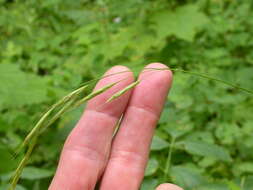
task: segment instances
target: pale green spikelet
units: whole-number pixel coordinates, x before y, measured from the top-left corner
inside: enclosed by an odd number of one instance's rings
[[[107,103],[108,103],[119,97],[125,93],[129,90],[133,88],[139,84],[140,82],[140,80],[138,80],[134,82],[129,85],[123,89],[111,96],[106,102]]]
[[[85,102],[104,92],[109,89],[121,81],[116,81],[118,82],[111,83],[93,92],[86,96],[82,99],[77,102],[76,103],[73,107],[75,108],[79,106]]]
[[[75,101],[75,99],[73,99],[71,100],[64,105],[49,121],[43,128],[41,131],[41,133],[43,132],[50,126],[65,113],[70,110],[71,107]]]
[[[85,88],[87,88],[87,85],[84,86],[72,92],[65,96],[60,100],[52,106],[51,107],[40,119],[35,126],[31,131],[26,137],[20,146],[17,150],[17,153],[25,146],[29,143],[30,139],[38,132],[39,132],[41,128],[42,128],[44,123],[48,118],[53,111],[58,107],[64,104],[70,100],[75,96],[79,94],[84,91]]]
[[[10,188],[9,186],[8,190],[15,190],[23,169],[24,169],[25,166],[30,157],[33,150],[36,144],[37,140],[37,135],[35,135],[31,141],[31,143],[29,144],[27,152],[25,154],[24,158],[22,159],[14,173],[13,178],[12,177]]]

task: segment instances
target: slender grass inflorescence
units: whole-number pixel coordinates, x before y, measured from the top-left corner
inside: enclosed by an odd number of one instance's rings
[[[46,120],[55,109],[60,106],[66,103],[70,100],[75,96],[80,94],[82,92],[87,88],[87,85],[84,86],[72,92],[66,96],[64,97],[52,106],[41,118],[37,123],[33,129],[31,131],[26,137],[23,142],[20,146],[17,151],[17,154],[20,150],[20,149],[27,145],[31,139],[32,138],[33,138],[36,133],[40,131],[40,130],[43,126],[43,125]]]
[[[25,155],[19,164],[17,168],[14,173],[11,183],[11,185],[8,190],[15,190],[16,188],[16,186],[21,175],[22,171],[26,165],[29,159],[36,144],[37,140],[37,134],[31,141],[31,142],[28,147],[28,149],[25,154]]]
[[[40,132],[42,132],[48,127],[52,124],[63,114],[68,110],[73,103],[75,99],[72,99],[63,106],[43,128],[42,131],[40,131],[33,136],[31,141],[33,141],[28,145],[28,149],[24,157],[21,161],[18,167],[14,173],[13,179],[11,185],[10,190],[14,190],[21,175],[21,173],[30,157],[32,152],[33,152],[34,148],[37,143],[38,137],[40,134]]]
[[[21,173],[23,169],[27,163],[35,146],[37,142],[37,139],[40,134],[40,132],[44,130],[52,124],[65,113],[65,112],[74,107],[75,108],[79,106],[87,101],[104,92],[120,82],[121,81],[116,81],[118,82],[111,83],[89,94],[80,100],[76,102],[76,97],[87,88],[88,85],[83,86],[64,97],[55,104],[43,115],[39,121],[32,130],[27,136],[19,148],[18,151],[19,152],[21,148],[26,147],[24,146],[28,145],[28,149],[26,152],[24,157],[20,163],[18,167],[14,173],[9,190],[14,190],[21,175]],[[55,111],[55,109],[60,107],[61,106],[62,106],[57,113],[56,112],[50,120],[49,116]]]
[[[64,105],[63,106],[50,120],[41,131],[41,133],[43,132],[50,126],[65,113],[68,111],[69,111],[69,110],[75,101],[75,99],[73,99],[71,100]]]
[[[108,103],[121,96],[128,91],[136,86],[140,83],[140,80],[137,80],[118,92],[117,92],[110,97],[106,102],[107,103]]]
[[[79,106],[85,102],[104,92],[109,89],[121,81],[116,81],[118,82],[111,83],[91,93],[83,98],[77,102],[76,103],[74,106],[74,108]]]
[[[80,95],[91,83],[110,76],[127,72],[132,72],[129,70],[117,72],[94,79],[89,81],[85,83],[79,88],[73,91],[66,96],[61,99],[50,108],[40,119],[35,126],[27,136],[19,147],[17,153],[19,153],[21,149],[28,145],[28,148],[23,159],[22,159],[14,173],[9,190],[15,190],[16,186],[21,175],[23,169],[27,163],[38,140],[39,135],[47,128],[50,126],[66,112],[76,108],[91,99],[106,91],[111,88],[118,83],[125,79],[109,84],[93,92],[82,98],[77,99]],[[177,71],[190,74],[196,76],[204,78],[225,84],[232,87],[243,91],[249,93],[253,96],[253,90],[246,89],[244,88],[216,78],[203,74],[184,70],[175,68],[145,68],[144,73],[150,70],[157,71],[168,70]],[[132,89],[142,81],[138,80],[112,95],[105,103],[105,104],[110,102],[121,96],[128,91]],[[168,156],[165,169],[165,173],[164,177],[167,178],[169,172],[174,140],[172,140],[171,147]]]

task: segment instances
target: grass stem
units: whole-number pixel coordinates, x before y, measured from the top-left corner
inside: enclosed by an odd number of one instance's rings
[[[164,182],[168,181],[168,177],[170,170],[171,164],[172,154],[174,146],[176,139],[176,138],[172,136],[172,137],[169,150],[168,153],[165,167],[164,174]]]

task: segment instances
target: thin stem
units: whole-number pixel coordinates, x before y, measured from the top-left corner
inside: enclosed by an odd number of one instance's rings
[[[36,135],[32,137],[31,142],[28,147],[28,149],[24,157],[19,164],[18,167],[14,173],[14,175],[11,185],[12,186],[8,189],[10,190],[14,190],[19,180],[23,170],[27,163],[33,151],[36,144],[37,144],[37,140],[40,134],[40,132],[42,132],[48,127],[52,124],[59,118],[67,111],[74,101],[74,99],[72,99],[63,106],[53,117],[42,130],[37,133],[34,134]]]
[[[104,20],[102,20],[102,24],[104,32],[106,36],[106,40],[108,43],[109,45],[110,43],[110,37],[109,22],[109,8],[107,6],[107,2],[106,2],[102,0],[101,1],[102,10],[103,8],[102,12]]]
[[[87,85],[86,85],[77,89],[70,93],[66,96],[64,97],[52,106],[41,118],[37,123],[33,129],[31,131],[25,138],[23,142],[18,148],[16,152],[16,154],[18,154],[22,148],[26,146],[29,142],[36,134],[38,132],[39,132],[44,125],[45,122],[56,108],[62,105],[64,105],[69,101],[75,97],[77,95],[78,95],[84,91],[87,87]]]
[[[98,90],[94,91],[83,98],[75,103],[73,106],[73,108],[79,107],[80,105],[89,100],[102,93],[106,91],[111,88],[117,84],[123,80],[118,81],[113,83],[111,83],[109,84],[104,86],[104,87],[99,88]]]
[[[21,174],[29,159],[31,155],[31,153],[32,153],[37,141],[37,135],[31,140],[33,141],[29,144],[28,149],[24,157],[21,161],[17,169],[15,170],[13,178],[11,182],[11,186],[7,189],[10,190],[15,190],[17,184],[20,178]]]
[[[68,111],[75,101],[75,99],[73,99],[71,100],[64,105],[50,120],[43,128],[40,132],[41,133],[42,133],[50,126],[58,119],[64,114]]]
[[[107,103],[108,103],[117,98],[121,96],[128,91],[136,86],[140,83],[140,80],[138,80],[134,82],[129,85],[123,89],[112,95],[106,102]]]
[[[243,190],[245,182],[245,176],[243,176],[240,183],[240,188]]]
[[[251,90],[238,86],[226,81],[212,77],[211,76],[200,73],[193,72],[184,70],[183,69],[171,68],[147,68],[145,69],[152,70],[166,70],[177,71],[186,73],[194,75],[200,77],[204,78],[218,82],[219,82],[234,88],[237,89],[238,89],[251,94],[253,95],[253,90]]]
[[[168,175],[171,167],[171,163],[172,155],[173,150],[176,139],[176,138],[172,136],[172,137],[169,150],[166,162],[164,174],[164,181],[167,181]]]

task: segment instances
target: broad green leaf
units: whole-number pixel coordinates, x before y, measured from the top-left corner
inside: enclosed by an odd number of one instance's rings
[[[170,111],[168,107],[165,107],[163,110],[159,120],[159,123],[164,124],[162,123],[167,123],[169,119],[170,115]]]
[[[14,158],[13,160],[13,156],[10,151],[12,151],[7,148],[8,147],[4,147],[7,145],[2,145],[0,141],[0,156],[1,154],[0,159],[0,174],[2,174],[6,172],[11,171],[15,165],[17,161]]]
[[[28,189],[20,185],[17,185],[17,186],[15,190],[28,190]],[[9,188],[9,185],[5,184],[7,185],[2,185],[0,186],[0,190],[5,190]]]
[[[194,38],[198,28],[202,26],[207,22],[207,18],[202,12],[198,11],[198,9],[197,5],[192,4],[179,7],[174,11],[170,10],[166,10],[160,11],[153,15],[152,19],[151,19],[155,24],[154,29],[157,30],[158,38],[161,40],[166,38],[167,36],[174,35],[179,38],[188,41],[193,41]]]
[[[107,58],[105,59],[112,59],[118,56],[120,56],[124,54],[125,50],[130,49],[138,59],[145,54],[145,52],[153,46],[157,46],[157,42],[155,40],[155,36],[149,33],[145,27],[146,26],[142,23],[137,22],[128,27],[122,28],[116,33],[111,35],[110,38],[110,43],[105,43],[101,45],[100,49],[105,57]],[[137,60],[135,59],[133,58],[133,60]]]
[[[183,142],[186,151],[190,153],[190,154],[202,156],[216,158],[214,159],[225,161],[231,161],[231,158],[227,150],[224,148],[220,146],[213,144],[208,143],[201,141],[196,141],[194,142],[188,141]]]
[[[153,178],[154,177],[150,178],[145,178],[142,183],[141,190],[154,190],[155,188],[158,184],[158,180]]]
[[[247,67],[243,68],[240,68],[242,69],[238,70],[236,74],[237,74],[237,77],[236,78],[238,83],[242,86],[246,88],[251,89],[253,90],[253,83],[252,85],[253,78],[252,71],[253,73],[253,68],[251,67]]]
[[[29,105],[37,103],[41,103],[47,99],[47,88],[45,80],[35,75],[31,74],[25,73],[19,69],[18,65],[10,64],[0,64],[0,104],[1,108],[4,107],[17,107],[25,105]]]
[[[230,181],[227,183],[230,190],[242,190],[238,185],[231,181]]]
[[[220,122],[218,126],[215,131],[215,134],[218,139],[224,144],[232,145],[233,144],[235,140],[239,139],[241,135],[240,131],[240,127],[235,123],[230,123],[224,122],[226,123]]]
[[[35,180],[45,178],[51,177],[53,175],[53,171],[45,169],[38,168],[32,167],[26,167],[26,169],[25,167],[21,176],[22,179]]]
[[[253,163],[251,162],[244,162],[240,163],[236,165],[235,164],[234,173],[241,173],[239,174],[244,173],[253,173]]]
[[[199,186],[200,185],[205,183],[206,181],[202,176],[202,175],[197,172],[193,169],[188,167],[176,166],[175,166],[171,168],[171,175],[174,181],[182,187],[186,189],[186,190],[191,189],[192,189]]]
[[[228,185],[224,183],[225,184],[217,184],[212,182],[209,184],[205,184],[200,186],[195,189],[196,190],[230,190],[228,187]]]
[[[169,143],[163,139],[156,135],[153,137],[153,138],[151,146],[151,150],[161,150],[169,147]]]
[[[245,189],[242,190],[251,190],[253,186],[253,175],[251,175],[246,177],[245,176],[244,187]],[[241,182],[241,179],[240,180]]]
[[[156,159],[152,158],[150,159],[149,159],[145,172],[145,176],[149,176],[154,174],[157,170],[159,166],[159,163]]]

